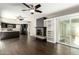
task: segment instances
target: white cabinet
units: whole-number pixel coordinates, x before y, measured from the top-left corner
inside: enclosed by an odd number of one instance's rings
[[[49,42],[56,43],[56,18],[53,18],[45,20],[45,23],[44,24],[47,28],[46,32],[47,38],[48,43]]]

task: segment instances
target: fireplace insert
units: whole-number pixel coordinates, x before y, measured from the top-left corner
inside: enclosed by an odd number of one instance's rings
[[[36,35],[42,36],[46,36],[46,27],[36,27]]]

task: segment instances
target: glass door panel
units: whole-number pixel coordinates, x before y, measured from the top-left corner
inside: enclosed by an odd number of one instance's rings
[[[59,22],[60,24],[60,42],[68,44],[70,44],[70,21],[68,20],[64,20]]]
[[[71,45],[77,47],[79,47],[79,19],[71,19]]]
[[[59,42],[64,43],[71,46],[79,48],[79,18],[75,18],[69,19],[67,20],[66,18],[66,21],[64,17],[63,19],[59,20],[59,29],[60,27],[59,34],[60,38]]]

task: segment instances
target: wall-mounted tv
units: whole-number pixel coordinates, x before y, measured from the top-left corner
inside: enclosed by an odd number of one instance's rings
[[[8,28],[8,25],[12,25],[13,28],[16,28],[16,24],[11,24],[2,22],[1,24],[1,28]]]

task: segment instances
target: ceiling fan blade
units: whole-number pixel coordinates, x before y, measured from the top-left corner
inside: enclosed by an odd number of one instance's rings
[[[25,3],[21,3],[24,5],[29,8],[31,7]]]
[[[35,9],[37,9],[42,6],[39,4],[35,6]]]
[[[33,5],[30,4],[30,7],[33,8]]]
[[[34,10],[37,12],[42,13],[42,11],[38,10]]]
[[[24,11],[28,11],[26,10],[21,10]]]
[[[24,10],[20,10],[23,11],[28,11],[32,9],[22,9]]]

